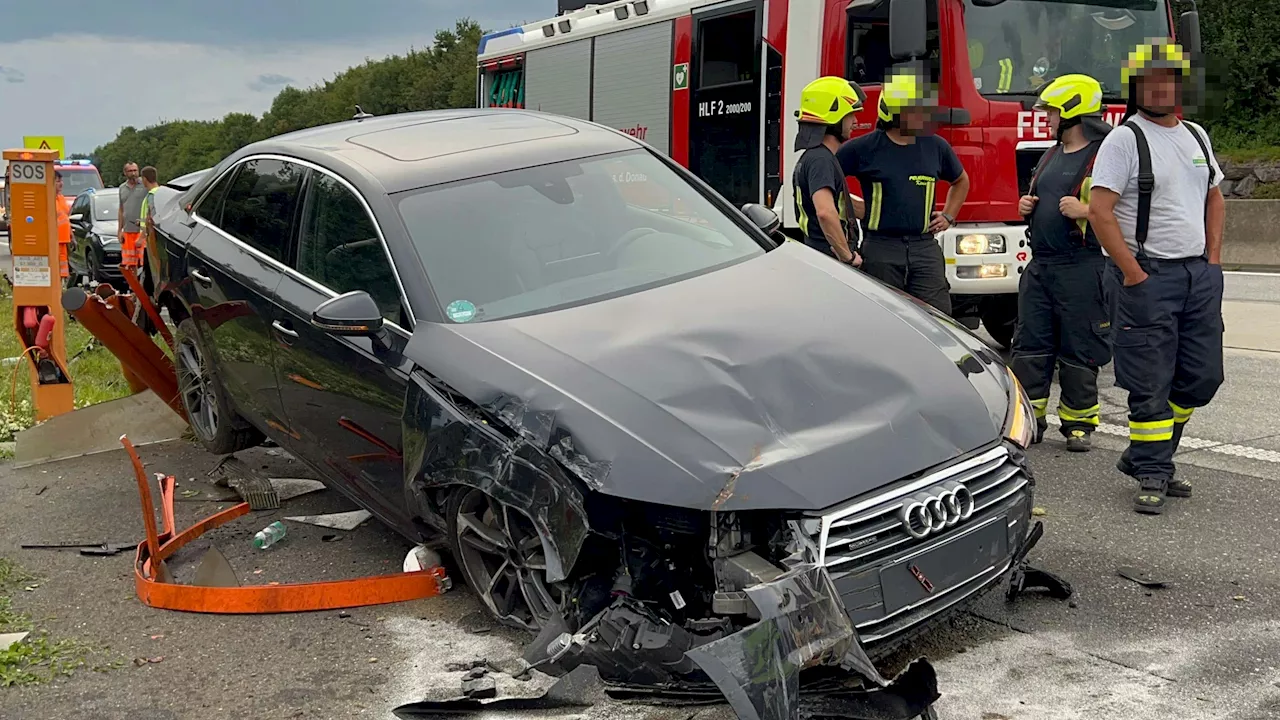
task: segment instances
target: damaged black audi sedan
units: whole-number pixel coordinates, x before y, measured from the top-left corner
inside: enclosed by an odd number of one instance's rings
[[[243,147],[160,208],[157,245],[148,252],[157,298],[175,322],[182,396],[198,439],[213,453],[229,453],[271,438],[377,517],[415,541],[446,533],[458,571],[497,620],[537,633],[544,664],[590,662],[638,684],[698,678],[726,687],[743,671],[723,659],[786,641],[798,666],[839,662],[867,647],[874,655],[1005,579],[1028,536],[1033,484],[1024,453],[1034,421],[1024,394],[995,352],[956,323],[801,244],[777,241],[732,206],[681,167],[627,135],[577,120],[517,110],[459,110],[357,119],[278,137]]]

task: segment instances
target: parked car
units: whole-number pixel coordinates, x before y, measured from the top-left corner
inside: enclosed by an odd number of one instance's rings
[[[669,650],[746,642],[744,627],[803,607],[816,622],[787,629],[823,638],[853,629],[876,654],[1005,579],[1028,535],[1033,487],[1024,452],[1035,424],[1028,400],[995,352],[954,321],[801,244],[773,241],[763,229],[778,219],[763,207],[733,208],[695,177],[634,138],[587,122],[518,110],[458,110],[371,118],[306,130],[248,145],[160,207],[156,252],[157,298],[176,323],[177,365],[194,434],[213,453],[231,453],[271,437],[337,489],[415,542],[445,533],[462,576],[497,620],[532,631],[654,632]],[[606,674],[669,683],[699,669],[660,662],[658,649],[590,644],[579,652]]]
[[[68,249],[68,262],[70,269],[69,285],[84,280],[95,282],[108,282],[123,289],[123,278],[120,267],[122,249],[118,235],[119,196],[116,188],[100,190],[88,190],[75,197],[70,208],[71,243]]]

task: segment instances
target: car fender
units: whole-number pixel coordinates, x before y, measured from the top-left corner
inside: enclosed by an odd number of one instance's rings
[[[423,369],[412,372],[404,406],[402,436],[406,500],[422,509],[429,506],[427,499],[438,489],[461,486],[480,489],[501,502],[524,511],[534,522],[542,541],[548,581],[557,583],[567,578],[590,531],[582,489],[533,433],[522,432],[512,423],[503,423],[509,433],[501,432],[486,420],[487,413],[464,402],[456,402]]]

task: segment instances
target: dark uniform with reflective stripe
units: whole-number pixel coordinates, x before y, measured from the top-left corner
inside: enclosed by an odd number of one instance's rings
[[[1101,141],[1097,140],[1070,154],[1060,145],[1048,150],[1038,166],[1029,193],[1039,198],[1028,224],[1033,258],[1020,280],[1018,325],[1014,340],[1012,367],[1032,402],[1041,432],[1046,426],[1046,412],[1056,364],[1062,391],[1058,408],[1062,435],[1070,437],[1073,431],[1091,432],[1099,425],[1098,371],[1111,360],[1108,307],[1103,298],[1104,259],[1097,238],[1085,220],[1075,221],[1063,215],[1059,208],[1062,197],[1077,197],[1087,205],[1089,199],[1091,166]]]
[[[935,236],[929,231],[936,200],[936,185],[939,180],[952,184],[963,175],[963,167],[951,146],[943,139],[934,135],[918,135],[910,145],[898,145],[881,129],[843,144],[836,154],[845,174],[859,179],[866,208],[863,239],[860,250],[863,260],[862,269],[888,285],[904,291],[949,315],[951,311],[950,288],[945,275],[945,259]]]
[[[850,199],[844,175],[835,155],[825,145],[818,145],[803,152],[794,172],[792,184],[795,190],[795,207],[799,226],[804,236],[804,243],[835,258],[835,253],[826,237],[818,217],[813,201],[813,194],[824,188],[832,192],[845,238],[849,238],[849,216],[852,203]],[[850,250],[856,250],[855,243],[850,239]]]

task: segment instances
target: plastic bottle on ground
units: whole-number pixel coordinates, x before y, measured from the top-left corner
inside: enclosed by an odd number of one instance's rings
[[[287,531],[286,526],[280,521],[275,521],[262,530],[256,533],[253,540],[254,547],[258,549],[265,549],[276,543],[286,535]]]

